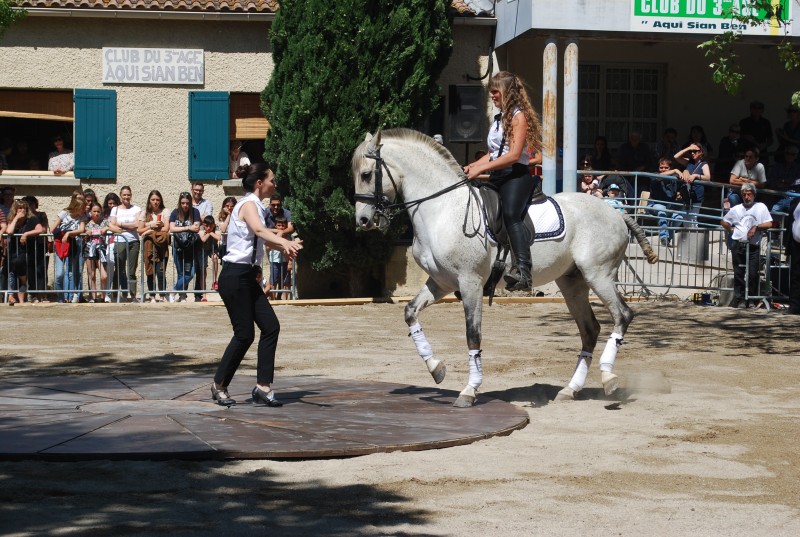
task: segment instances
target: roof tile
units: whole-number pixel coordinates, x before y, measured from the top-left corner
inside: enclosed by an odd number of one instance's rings
[[[185,11],[247,13],[275,13],[279,7],[279,0],[22,0],[21,6],[25,8],[72,9],[99,10],[106,9],[123,10],[154,11]],[[451,0],[451,6],[459,15],[479,15],[488,14],[483,8],[481,0]]]
[[[274,13],[278,8],[279,4],[278,0],[22,0],[21,5],[25,8],[76,9],[98,10],[107,9],[149,11],[196,11],[219,12],[248,13]]]

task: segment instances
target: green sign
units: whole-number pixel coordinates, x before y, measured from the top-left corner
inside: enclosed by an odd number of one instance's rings
[[[782,35],[791,30],[789,25],[792,0],[771,0],[773,13],[768,13],[764,10],[760,10],[752,0],[632,0],[631,30],[639,32],[718,33],[737,31],[751,35]],[[742,23],[731,18],[731,12],[747,16],[755,16],[764,21],[762,25]]]

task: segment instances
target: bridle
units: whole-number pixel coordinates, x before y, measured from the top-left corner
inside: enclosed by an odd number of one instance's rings
[[[469,179],[463,177],[460,181],[426,197],[411,201],[397,203],[393,203],[383,191],[382,178],[383,170],[385,170],[391,182],[396,194],[397,185],[385,161],[380,155],[381,144],[366,152],[365,157],[376,161],[374,176],[375,187],[372,194],[355,194],[354,199],[374,206],[375,212],[374,221],[379,226],[380,218],[384,218],[388,225],[399,212],[409,209],[469,183]]]

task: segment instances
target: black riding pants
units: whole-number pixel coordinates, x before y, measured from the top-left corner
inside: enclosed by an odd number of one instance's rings
[[[241,362],[255,338],[254,322],[261,331],[257,354],[257,383],[262,384],[271,384],[274,379],[274,365],[280,325],[276,315],[261,287],[256,281],[256,269],[249,264],[225,263],[218,280],[219,293],[227,310],[234,332],[233,336],[223,355],[214,378],[215,382],[224,387],[228,386]]]
[[[502,174],[492,174],[490,181],[499,191],[502,201],[503,218],[507,229],[512,229],[515,225],[523,222],[526,209],[531,197],[534,185],[534,180],[530,175],[527,166],[520,164],[514,164],[510,171]]]

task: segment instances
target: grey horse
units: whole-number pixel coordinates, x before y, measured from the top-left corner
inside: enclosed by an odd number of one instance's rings
[[[414,230],[412,253],[416,261],[429,277],[423,287],[405,308],[405,319],[418,352],[437,384],[443,381],[446,371],[444,362],[435,356],[418,320],[421,311],[450,293],[460,291],[465,313],[470,372],[468,383],[454,403],[457,408],[474,405],[482,380],[481,325],[484,287],[495,259],[496,247],[487,232],[477,190],[466,182],[462,169],[445,147],[421,133],[406,129],[390,129],[367,137],[354,152],[352,166],[356,196],[355,217],[357,226],[364,230],[386,228],[392,207],[408,209]],[[657,258],[638,225],[628,217],[613,209],[598,198],[581,193],[561,193],[552,197],[561,205],[566,232],[560,239],[536,242],[532,245],[533,285],[537,287],[555,280],[580,331],[582,346],[572,380],[559,393],[555,400],[570,400],[584,385],[601,328],[588,301],[590,290],[600,299],[611,314],[614,326],[600,359],[601,380],[607,395],[618,389],[618,378],[613,372],[617,351],[634,316],[615,286],[615,278],[629,242],[630,229],[652,264]],[[408,201],[401,204],[394,203],[399,196]]]

